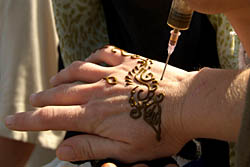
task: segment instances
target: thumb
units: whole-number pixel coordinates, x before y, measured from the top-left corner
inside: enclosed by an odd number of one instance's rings
[[[119,160],[122,156],[121,152],[122,148],[124,148],[128,147],[128,144],[121,142],[112,140],[108,138],[98,137],[100,136],[86,135],[78,135],[67,139],[61,143],[56,152],[57,157],[62,160],[65,161],[77,161],[92,160],[96,160],[110,158],[114,158]]]

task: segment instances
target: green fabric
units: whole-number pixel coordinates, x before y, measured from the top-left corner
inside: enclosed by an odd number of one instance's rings
[[[240,43],[240,41],[232,26],[225,15],[223,14],[217,14],[213,15],[208,15],[208,17],[216,32],[216,37],[217,49],[221,68],[226,69],[238,69],[239,64],[238,59]]]
[[[53,0],[53,7],[56,24],[58,36],[59,36],[60,46],[63,61],[65,66],[70,65],[73,61],[82,60],[86,59],[93,51],[104,46],[109,43],[107,29],[104,14],[103,8],[100,0]]]
[[[237,167],[250,167],[250,81],[249,79],[248,86],[246,99],[246,103],[245,110],[243,116],[241,128],[239,137],[237,147],[237,162],[236,160]]]

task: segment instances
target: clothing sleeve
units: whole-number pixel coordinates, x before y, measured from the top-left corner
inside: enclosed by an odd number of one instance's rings
[[[63,137],[65,132],[55,132],[51,131],[41,132],[21,132],[11,131],[6,128],[4,124],[4,119],[7,115],[22,112],[29,111],[34,109],[29,103],[29,96],[33,93],[49,88],[49,78],[57,72],[57,44],[58,42],[56,34],[52,9],[51,0],[22,0],[18,1],[14,0],[2,0],[0,3],[0,136],[22,141],[38,144],[44,147],[55,149]]]
[[[95,50],[100,48],[109,43],[106,22],[102,5],[101,0],[62,0],[52,0],[55,17],[56,25],[60,43],[60,47],[62,59],[65,67],[69,65],[74,61],[80,60],[84,60]]]
[[[221,68],[226,69],[238,69],[239,67],[239,55],[240,41],[235,31],[225,15],[223,14],[217,14],[213,15],[208,15],[208,17],[216,32],[216,41],[218,56],[221,67]]]

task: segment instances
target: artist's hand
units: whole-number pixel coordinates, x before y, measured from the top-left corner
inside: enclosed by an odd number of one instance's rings
[[[35,107],[42,107],[35,111],[17,114],[6,119],[6,124],[10,129],[24,131],[59,130],[78,131],[87,133],[87,134],[72,137],[62,142],[57,151],[57,155],[60,159],[68,161],[99,159],[112,158],[126,162],[131,162],[143,160],[149,160],[177,153],[186,142],[192,138],[185,130],[183,124],[181,115],[189,78],[192,74],[168,65],[164,79],[160,81],[161,74],[165,64],[156,61],[152,61],[137,55],[130,54],[112,46],[108,46],[94,53],[84,62],[75,62],[71,65],[57,74],[51,81],[54,86],[54,88],[35,94],[31,96],[31,102]],[[110,67],[105,67],[98,65],[100,63],[106,63]],[[86,84],[75,83],[75,81],[81,81]]]
[[[243,9],[249,6],[250,2],[246,0],[236,0],[238,1],[232,0],[185,0],[189,5],[190,7],[199,12],[201,12],[207,14],[225,13],[229,13],[234,12],[238,10]]]

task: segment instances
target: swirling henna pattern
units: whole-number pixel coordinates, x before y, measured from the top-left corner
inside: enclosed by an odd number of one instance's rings
[[[120,52],[122,56],[128,56],[132,59],[137,59],[138,65],[134,67],[131,71],[129,71],[127,76],[125,76],[125,86],[134,85],[136,86],[131,90],[129,101],[131,108],[130,115],[133,119],[138,119],[142,117],[153,129],[156,133],[156,138],[159,142],[161,139],[161,115],[162,111],[160,103],[162,102],[165,96],[163,93],[157,94],[155,93],[158,88],[158,81],[154,77],[153,73],[150,71],[153,61],[149,59],[145,59],[137,55],[129,53],[121,49],[114,47],[111,52],[115,53]],[[144,89],[141,87],[146,87],[146,91],[144,93]]]

